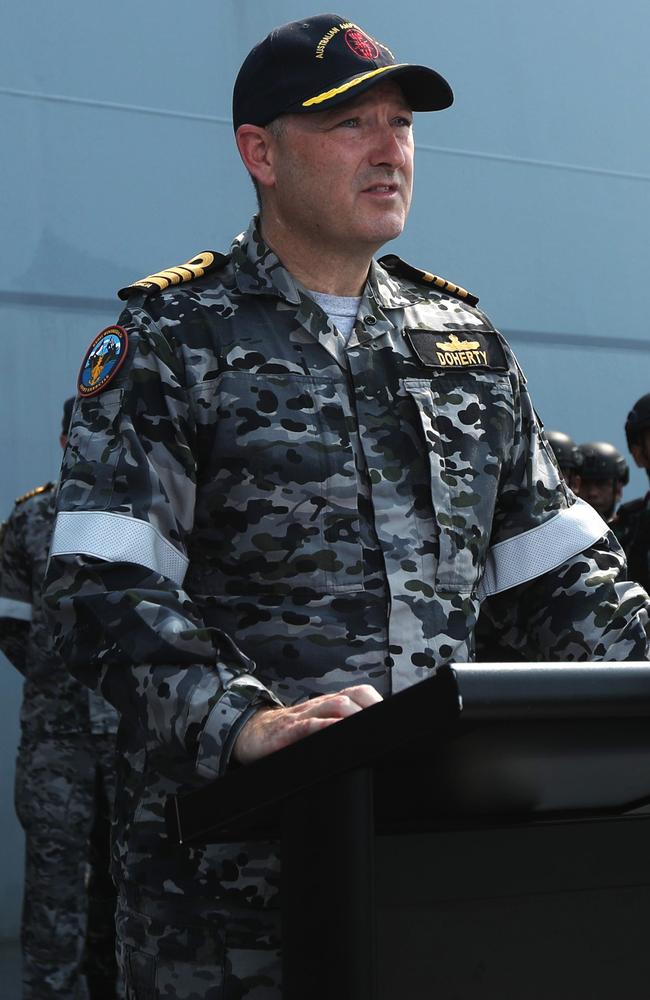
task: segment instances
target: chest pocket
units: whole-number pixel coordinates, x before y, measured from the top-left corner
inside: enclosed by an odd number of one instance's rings
[[[200,548],[199,558],[213,573],[213,582],[233,594],[266,591],[287,594],[303,588],[326,593],[355,591],[363,588],[356,471],[349,433],[352,417],[345,385],[333,379],[288,374],[253,374],[233,371],[195,389],[194,408],[199,429],[202,471],[195,520],[195,537]]]
[[[512,390],[508,377],[477,373],[466,375],[441,375],[426,379],[403,379],[403,388],[414,401],[425,442],[430,471],[432,504],[438,529],[439,555],[436,577],[436,588],[446,592],[469,594],[476,588],[483,571],[488,549],[501,472],[512,446],[514,423]]]

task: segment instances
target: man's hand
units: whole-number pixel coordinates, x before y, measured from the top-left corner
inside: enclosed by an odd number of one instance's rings
[[[263,708],[256,712],[244,726],[237,738],[233,750],[233,759],[240,764],[247,764],[300,740],[309,735],[333,724],[383,700],[381,695],[370,685],[364,684],[343,689],[339,692],[320,696],[295,706],[283,708]]]

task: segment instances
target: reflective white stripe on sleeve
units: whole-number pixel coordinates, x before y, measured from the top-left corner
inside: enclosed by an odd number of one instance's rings
[[[6,618],[19,620],[28,622],[32,620],[32,605],[29,603],[12,599],[0,597],[0,618]]]
[[[189,560],[163,537],[157,529],[149,523],[127,515],[98,511],[78,511],[74,512],[60,512],[57,517],[49,556],[66,555],[86,555],[110,562],[128,562],[143,566],[166,577],[179,586],[183,583]]]
[[[583,500],[578,499],[572,506],[559,512],[534,528],[494,545],[489,551],[484,576],[478,589],[478,595],[481,600],[500,592],[529,581],[557,568],[604,536],[609,530],[607,524],[593,508]]]

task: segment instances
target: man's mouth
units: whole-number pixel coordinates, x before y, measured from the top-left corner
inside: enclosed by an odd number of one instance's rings
[[[398,189],[398,184],[375,184],[366,188],[363,193],[377,193],[382,194],[395,193]]]

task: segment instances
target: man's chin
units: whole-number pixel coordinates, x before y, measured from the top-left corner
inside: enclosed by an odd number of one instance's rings
[[[401,218],[379,220],[375,225],[369,225],[366,232],[367,242],[379,248],[386,243],[399,237],[404,229],[405,219]]]

